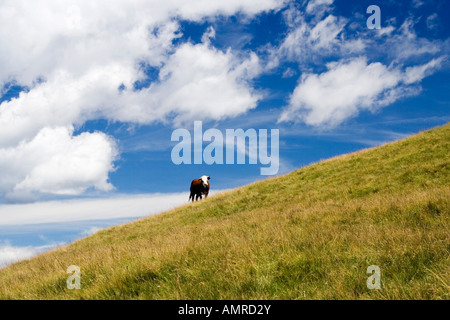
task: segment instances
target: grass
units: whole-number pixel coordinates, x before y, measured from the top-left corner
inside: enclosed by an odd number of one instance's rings
[[[280,177],[272,178],[214,196],[198,203],[188,204],[168,212],[104,230],[74,243],[0,269],[0,298],[5,299],[449,299],[450,287],[449,231],[450,195],[450,124],[402,140],[316,163]],[[66,286],[66,270],[71,264],[81,267],[81,290],[69,290]],[[371,265],[378,265],[381,271],[381,290],[368,290],[366,269]]]

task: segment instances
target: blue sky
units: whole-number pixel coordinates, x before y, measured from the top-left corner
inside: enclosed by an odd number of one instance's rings
[[[62,6],[49,1],[38,4],[7,0],[0,4],[0,153],[0,265],[2,254],[6,263],[68,242],[104,227],[171,208],[187,201],[190,181],[205,174],[211,176],[211,188],[216,191],[238,187],[266,177],[260,174],[261,164],[173,164],[170,153],[176,144],[170,137],[175,129],[184,128],[193,133],[193,121],[202,121],[203,129],[215,128],[224,133],[226,129],[279,129],[279,174],[337,155],[383,144],[449,122],[450,22],[446,15],[450,10],[449,1],[357,1],[321,0],[301,1],[257,0],[235,1],[136,1],[131,4],[124,1],[67,1]],[[371,14],[365,12],[373,3],[380,8],[380,29],[368,29],[366,22]],[[130,204],[130,197],[139,203],[123,214],[102,202]],[[79,213],[71,211],[75,204],[81,208]],[[59,208],[49,216],[48,207]]]

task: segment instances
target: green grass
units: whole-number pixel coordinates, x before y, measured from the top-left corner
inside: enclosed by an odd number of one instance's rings
[[[324,161],[303,168],[283,176],[269,179],[211,197],[206,200],[120,226],[112,227],[70,244],[0,270],[0,298],[5,299],[449,299],[450,287],[449,231],[450,195],[450,124],[399,141]],[[375,264],[381,268],[381,290],[371,290],[366,287],[366,268]],[[77,264],[81,269],[81,290],[66,289],[66,268]]]

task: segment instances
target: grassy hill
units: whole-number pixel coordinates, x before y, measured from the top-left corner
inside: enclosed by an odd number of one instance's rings
[[[323,161],[282,176],[265,180],[154,216],[123,225],[109,228],[74,243],[0,270],[0,298],[7,299],[291,299],[449,299],[450,287],[450,218],[450,124],[399,141]],[[66,270],[71,264],[81,267],[81,290],[66,289]],[[378,265],[381,271],[381,289],[369,290],[366,285],[367,277],[366,270],[369,265]]]

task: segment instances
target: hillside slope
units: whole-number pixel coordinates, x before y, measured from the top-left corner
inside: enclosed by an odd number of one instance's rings
[[[450,218],[450,124],[399,141],[324,161],[284,175],[220,194],[195,204],[189,204],[168,212],[104,230],[74,243],[0,270],[0,298],[7,299],[313,299],[448,299],[450,290]],[[70,290],[66,288],[67,268],[72,264],[81,268],[81,290]],[[368,290],[366,283],[369,276],[366,271],[369,265],[378,265],[381,271],[381,290]]]

